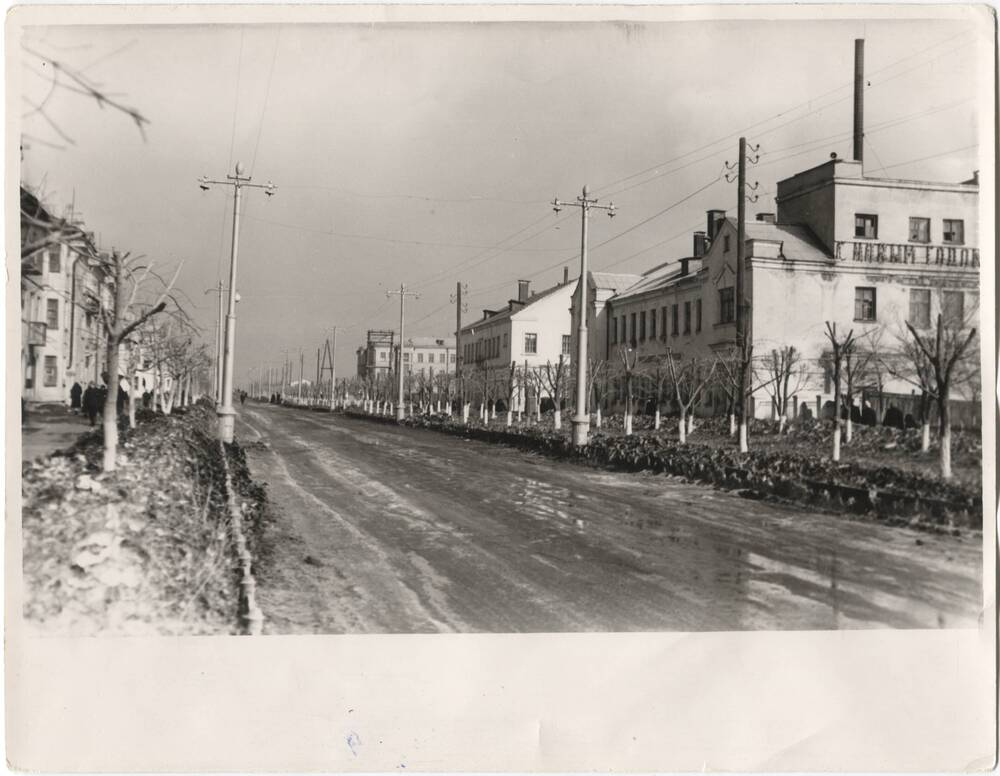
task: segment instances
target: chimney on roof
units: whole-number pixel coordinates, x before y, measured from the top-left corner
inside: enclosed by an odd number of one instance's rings
[[[688,275],[689,271],[689,264],[690,258],[687,257],[680,259],[681,268],[680,269],[680,275],[684,276]]]
[[[563,284],[567,284],[569,281],[569,273],[568,266],[564,266],[563,271]]]
[[[758,213],[756,216],[756,220],[759,222],[773,224],[776,222],[774,213]]]
[[[703,231],[696,231],[693,235],[693,256],[697,258],[704,256],[707,251],[708,245],[708,239],[706,233]]]
[[[717,233],[718,225],[725,217],[727,211],[718,209],[707,210],[707,239],[710,241],[714,239]]]
[[[518,295],[517,300],[520,302],[525,302],[529,299],[530,280],[518,280]]]
[[[854,95],[853,157],[856,161],[863,162],[863,134],[864,74],[864,39],[855,39]]]

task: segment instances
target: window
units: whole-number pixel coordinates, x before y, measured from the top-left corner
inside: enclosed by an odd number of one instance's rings
[[[570,355],[571,341],[571,335],[562,335],[562,353],[565,357]]]
[[[877,239],[878,219],[877,215],[869,214],[855,214],[855,237],[870,239]]]
[[[526,333],[524,341],[524,352],[528,354],[533,354],[537,353],[537,333]]]
[[[46,300],[46,322],[48,329],[53,330],[58,329],[58,310],[59,300],[57,299],[51,298]]]
[[[943,226],[942,241],[947,244],[955,244],[957,245],[964,244],[964,220],[944,219]]]
[[[690,300],[689,301],[684,302],[684,327],[683,331],[686,335],[691,333],[692,312]]]
[[[695,331],[700,332],[702,328],[702,301],[699,297],[699,299],[695,300]]]
[[[639,315],[639,320],[640,328],[639,337],[640,341],[645,341],[646,337],[646,315],[645,311],[641,311],[638,315]]]
[[[409,353],[404,353],[403,356],[404,363],[409,363],[411,358],[411,354]]]
[[[855,292],[855,308],[854,319],[858,321],[876,321],[876,291],[874,287],[856,287]]]
[[[47,387],[53,387],[57,385],[57,356],[47,354],[44,358],[44,367],[43,384]]]
[[[726,234],[723,238],[723,251],[727,254],[730,250],[730,235]]]
[[[636,314],[632,313],[630,316],[630,343],[634,346],[636,342]]]
[[[49,252],[49,273],[59,273],[61,270],[61,260],[58,248],[55,252]]]
[[[730,323],[735,321],[735,304],[734,287],[719,289],[719,295],[720,323]]]
[[[964,296],[962,291],[942,291],[942,314],[944,324],[948,326],[961,327],[964,325]]]
[[[910,217],[909,222],[909,239],[911,242],[930,243],[930,218]]]
[[[379,354],[379,361],[383,361],[387,360],[387,353],[384,351],[380,351]]]
[[[651,340],[656,340],[656,325],[657,321],[656,314],[656,310],[649,310],[649,335]]]
[[[909,310],[908,321],[915,329],[922,329],[929,328],[930,322],[931,291],[928,289],[910,289],[909,294]]]
[[[671,307],[671,333],[676,336],[679,332],[679,305],[674,303]]]
[[[508,337],[507,333],[503,333],[503,347],[504,351],[506,351],[508,347]]]
[[[423,363],[424,361],[424,354],[422,353],[418,353],[417,356],[417,362],[419,363]]]
[[[455,363],[456,359],[456,355],[453,353],[451,354],[450,355],[450,363]]]
[[[664,306],[661,310],[661,324],[660,328],[661,334],[661,339],[665,340],[667,335],[667,308]]]

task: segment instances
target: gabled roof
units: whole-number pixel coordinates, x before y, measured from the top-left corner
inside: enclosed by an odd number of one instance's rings
[[[462,327],[462,331],[478,326],[495,323],[509,318],[513,315],[522,311],[560,290],[568,287],[574,289],[578,279],[574,278],[565,283],[561,283],[530,296],[524,303],[518,303],[516,299],[509,301],[505,309],[501,308],[501,311],[493,315],[483,317]],[[493,308],[483,308],[488,310]]]

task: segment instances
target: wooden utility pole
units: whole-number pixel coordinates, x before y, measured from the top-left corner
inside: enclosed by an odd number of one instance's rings
[[[456,373],[457,391],[460,404],[463,408],[465,404],[465,394],[462,374],[463,360],[463,352],[461,343],[462,335],[462,315],[467,309],[463,304],[462,298],[463,290],[467,291],[467,286],[461,282],[456,282],[456,292],[451,301],[456,302]]]

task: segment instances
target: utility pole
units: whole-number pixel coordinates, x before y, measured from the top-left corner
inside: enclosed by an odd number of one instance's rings
[[[757,194],[751,193],[748,197],[746,182],[747,144],[745,136],[739,139],[739,154],[736,179],[738,192],[737,225],[737,244],[735,301],[736,345],[740,358],[736,402],[739,425],[739,443],[741,452],[748,452],[748,386],[752,356],[752,347],[748,334],[748,319],[750,310],[745,297],[745,282],[746,200],[757,201]],[[750,161],[755,164],[759,161],[759,145],[752,148],[755,155]],[[749,191],[756,192],[759,185],[756,181]],[[726,166],[727,170],[732,170],[731,166],[727,161]],[[727,174],[727,181],[732,182],[731,176]]]
[[[588,187],[584,185],[581,196],[576,198],[577,202],[564,202],[556,198],[552,203],[554,211],[558,214],[564,206],[580,207],[582,216],[581,237],[581,267],[577,290],[578,303],[577,308],[579,312],[577,332],[578,336],[576,382],[576,403],[575,414],[572,420],[572,440],[574,445],[578,447],[586,446],[588,442],[590,420],[587,408],[587,380],[588,336],[586,306],[588,228],[589,210],[594,209],[606,211],[609,217],[613,218],[616,212],[613,202],[606,206],[597,206],[598,199],[589,197]]]
[[[300,357],[300,367],[299,378],[297,386],[297,401],[301,401],[302,384],[304,376],[304,354],[301,348],[299,353]]]
[[[398,294],[400,298],[399,346],[398,369],[398,404],[396,410],[396,417],[397,421],[402,421],[405,417],[404,394],[404,369],[403,361],[404,333],[404,319],[405,297],[410,296],[418,299],[420,295],[413,292],[407,291],[404,284],[400,284],[399,291],[386,292],[387,298]]]
[[[251,177],[245,175],[245,169],[241,162],[237,162],[234,175],[226,174],[226,180],[209,180],[205,175],[198,181],[202,190],[208,191],[210,184],[232,186],[234,191],[234,202],[229,283],[228,306],[226,322],[224,355],[221,388],[221,403],[217,410],[219,422],[219,439],[225,443],[232,443],[235,421],[235,411],[232,405],[234,353],[235,347],[235,327],[236,283],[241,192],[243,187],[263,189],[268,197],[274,195],[275,187],[271,182],[263,185],[251,183]]]
[[[463,353],[461,342],[462,333],[462,313],[467,311],[467,305],[463,304],[462,297],[463,292],[468,293],[468,285],[461,282],[456,282],[456,293],[451,297],[451,301],[456,304],[456,379],[460,406],[464,408],[465,400],[464,386],[462,377]]]

